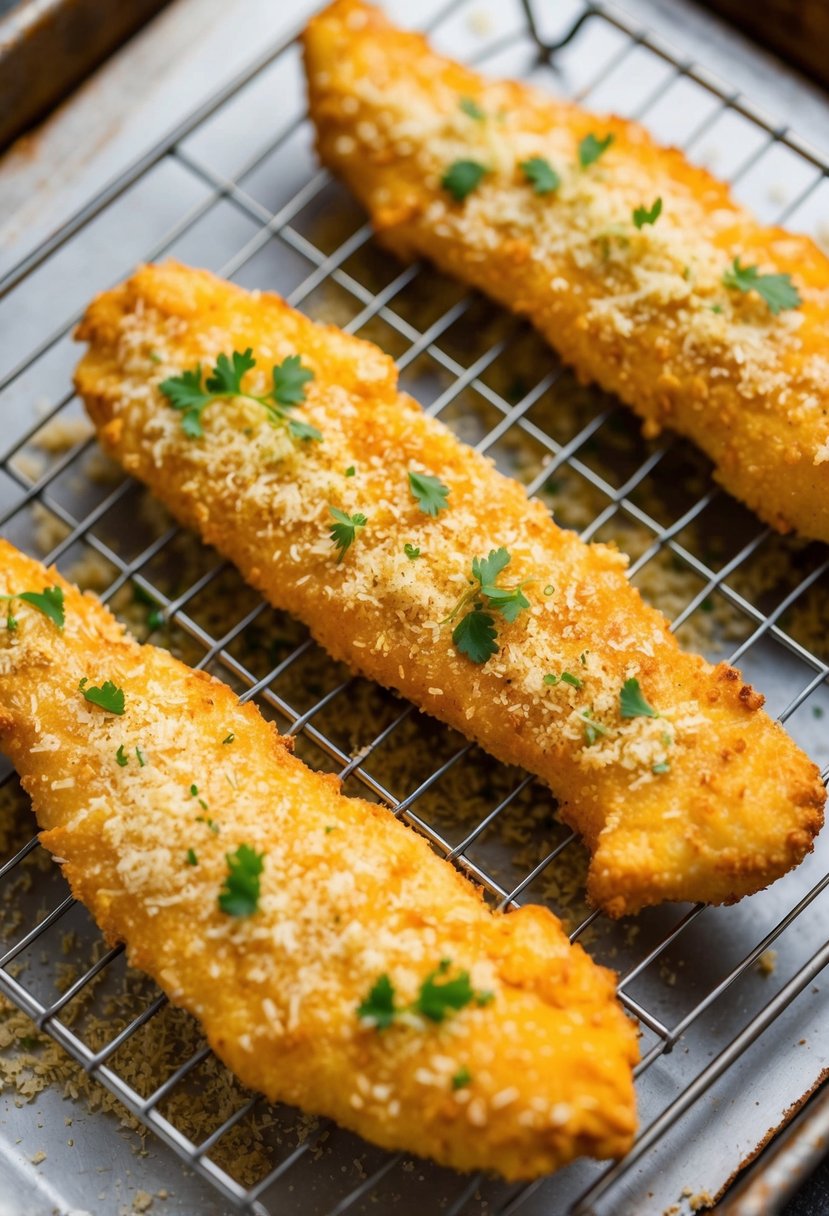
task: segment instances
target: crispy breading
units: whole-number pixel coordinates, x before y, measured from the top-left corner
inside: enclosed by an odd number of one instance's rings
[[[552,522],[547,510],[398,390],[394,363],[373,345],[307,319],[273,295],[247,292],[204,272],[170,264],[146,267],[92,303],[77,334],[90,345],[75,380],[106,450],[235,565],[275,605],[299,616],[329,653],[463,732],[499,758],[537,773],[558,796],[565,820],[581,832],[590,848],[589,896],[614,916],[666,899],[729,902],[761,888],[802,860],[821,824],[825,794],[815,767],[761,708],[763,700],[730,668],[681,652],[662,615],[646,604],[625,577],[626,557],[602,543],[589,545]],[[255,394],[268,390],[271,366],[296,353],[314,373],[301,416],[323,433],[322,442],[294,442],[270,426],[261,406],[238,398],[212,403],[203,414],[204,437],[190,438],[158,385],[165,377],[251,346],[258,363],[244,387]],[[471,562],[502,545],[509,551],[508,583],[525,580],[530,606],[511,624],[499,620],[498,653],[479,666],[456,650],[446,618],[470,584]],[[448,507],[434,519],[421,511],[408,489],[408,470],[436,474],[449,489]],[[331,505],[368,518],[341,562],[329,535]],[[621,717],[620,692],[628,679],[635,679],[658,716]],[[576,679],[549,686],[544,677],[568,671]],[[407,542],[421,551],[414,561],[403,550]]]
[[[59,859],[76,897],[85,903],[110,941],[125,941],[130,962],[151,974],[170,998],[198,1017],[214,1050],[246,1084],[274,1099],[327,1115],[384,1147],[409,1150],[461,1169],[494,1169],[509,1178],[534,1178],[580,1155],[619,1156],[629,1147],[636,1126],[631,1068],[637,1058],[636,1031],[614,998],[614,976],[569,942],[558,921],[546,908],[527,906],[506,915],[490,911],[472,885],[384,808],[341,794],[337,779],[308,770],[252,703],[241,704],[227,686],[178,662],[168,652],[132,641],[99,602],[0,540],[0,594],[60,585],[66,598],[64,632],[23,601],[15,601],[16,631],[0,629],[0,747],[12,758],[33,801],[45,846]],[[423,979],[451,959],[445,980],[466,969],[477,993],[493,993],[487,1004],[472,1002],[439,1024],[415,1014],[381,1031],[358,1017],[357,1008],[382,973],[391,977],[400,1006],[413,1000]],[[230,916],[217,903],[231,854],[245,843],[264,856],[258,909],[249,917]],[[78,687],[84,676],[97,688],[109,679],[124,692],[125,711],[118,717],[86,701]]]
[[[367,208],[383,244],[405,259],[422,255],[530,320],[579,376],[617,394],[643,418],[645,435],[655,436],[664,425],[695,441],[712,459],[718,481],[775,528],[829,541],[829,364],[824,343],[829,320],[829,260],[809,238],[762,224],[733,200],[727,187],[675,149],[661,147],[635,121],[595,115],[523,83],[490,80],[432,51],[422,36],[394,28],[378,9],[355,0],[338,0],[309,23],[305,43],[310,102],[321,160],[347,183]],[[735,259],[766,274],[790,274],[803,306],[774,315],[759,294],[728,288],[722,278]],[[479,185],[460,203],[441,185],[445,172],[458,160],[474,160],[488,171]],[[546,159],[561,179],[557,188],[537,195],[520,166],[536,158]],[[613,141],[594,163],[582,168],[578,146],[589,135]],[[656,223],[634,226],[634,209],[649,209],[658,198],[663,206]]]

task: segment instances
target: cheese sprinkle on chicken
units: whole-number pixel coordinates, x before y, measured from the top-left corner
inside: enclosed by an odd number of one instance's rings
[[[821,825],[824,793],[816,768],[761,708],[763,700],[733,669],[681,652],[663,617],[627,582],[625,556],[556,527],[546,509],[398,390],[395,366],[376,346],[308,320],[274,295],[247,292],[204,272],[170,264],[145,268],[92,303],[77,335],[90,343],[75,380],[106,450],[149,486],[175,515],[231,560],[271,603],[300,617],[328,652],[466,734],[500,759],[537,773],[557,794],[565,820],[583,835],[592,853],[588,895],[614,916],[666,899],[730,902],[766,885],[803,859]],[[160,384],[188,370],[252,348],[257,364],[243,382],[254,398],[268,392],[272,368],[298,356],[310,373],[300,417],[323,436],[319,441],[295,440],[247,395],[211,401],[201,414],[201,435],[188,434]],[[451,619],[461,601],[470,612],[483,602],[472,573],[473,562],[503,548],[511,559],[493,593],[521,584],[526,606],[508,619],[489,602],[489,619],[497,624],[497,651],[475,663],[457,646]],[[444,510],[429,515],[412,495],[411,472],[437,480],[447,491]],[[332,509],[361,524],[345,528],[347,549],[331,541]]]
[[[666,426],[693,440],[713,461],[718,480],[773,527],[829,542],[829,260],[808,237],[764,226],[733,200],[727,187],[673,149],[661,147],[634,121],[596,115],[518,82],[490,80],[433,52],[421,35],[396,29],[377,9],[358,0],[338,0],[310,22],[304,39],[311,110],[321,161],[348,184],[367,209],[383,244],[405,260],[422,256],[528,318],[580,377],[616,394],[642,417],[647,437]]]
[[[251,1088],[315,1114],[324,1114],[384,1147],[411,1151],[461,1169],[494,1169],[513,1180],[547,1173],[578,1155],[619,1156],[630,1146],[635,1126],[632,1066],[637,1060],[636,1031],[615,1000],[613,973],[595,965],[548,910],[530,905],[508,914],[492,913],[468,881],[383,808],[341,794],[336,778],[310,771],[251,703],[241,705],[231,690],[205,673],[192,671],[165,651],[131,640],[101,604],[0,540],[0,594],[11,595],[56,584],[63,590],[63,630],[24,601],[14,600],[14,628],[0,627],[0,747],[11,757],[33,802],[45,845],[59,861],[76,897],[88,907],[109,941],[125,941],[130,962],[153,976],[171,999],[197,1016],[215,1053]],[[230,915],[220,901],[231,857],[246,846],[261,858],[260,890],[254,907]],[[429,976],[437,989],[467,975],[466,992],[435,1021],[434,1005],[408,1011]],[[359,1010],[382,976],[389,979],[399,1012],[386,1028]],[[124,696],[118,713],[91,703],[78,685],[88,689],[113,684]]]

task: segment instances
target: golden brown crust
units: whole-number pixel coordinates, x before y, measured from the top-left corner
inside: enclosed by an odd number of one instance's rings
[[[554,524],[543,506],[397,391],[394,364],[374,346],[305,319],[274,295],[250,294],[205,272],[171,264],[146,268],[91,304],[78,335],[90,343],[75,380],[106,449],[223,554],[274,604],[298,615],[330,653],[465,733],[499,758],[536,772],[558,794],[565,819],[583,835],[592,852],[589,896],[616,916],[665,899],[731,902],[768,884],[803,859],[821,825],[825,794],[815,767],[760,707],[761,699],[730,669],[681,652],[665,621],[625,579],[625,557],[603,545],[587,545]],[[205,413],[203,438],[189,439],[157,385],[166,376],[250,345],[260,363],[250,378],[251,391],[264,391],[270,366],[295,352],[315,371],[302,414],[324,434],[323,442],[296,446],[276,435],[258,408],[237,400],[215,404]],[[510,579],[529,579],[530,609],[499,631],[500,653],[478,667],[458,652],[443,621],[468,584],[471,561],[502,545],[511,553]],[[406,485],[410,468],[437,474],[449,488],[449,506],[435,520],[420,512]],[[341,564],[329,537],[331,504],[369,517]],[[634,676],[660,718],[620,719],[620,689]],[[544,684],[545,673],[578,672],[580,686]],[[590,711],[607,732],[590,743],[584,713]],[[414,563],[403,554],[407,541],[422,550]]]
[[[311,111],[321,160],[350,185],[368,210],[384,244],[404,259],[422,255],[530,319],[578,374],[617,394],[640,414],[650,437],[665,425],[694,440],[713,460],[718,481],[777,529],[829,541],[829,366],[824,347],[829,318],[829,261],[809,238],[761,225],[731,198],[728,188],[674,149],[661,147],[634,121],[595,115],[522,84],[487,79],[433,52],[423,37],[394,28],[377,9],[358,0],[337,0],[308,24],[305,45]],[[726,289],[722,275],[736,257],[766,273],[790,273],[803,299],[802,306],[774,317],[759,295]],[[459,204],[441,186],[442,173],[457,159],[474,159],[490,170],[479,187]],[[555,194],[535,196],[519,165],[537,155],[549,160],[563,179]],[[578,144],[589,133],[615,140],[598,162],[584,170],[578,166]],[[656,224],[635,229],[631,212],[661,197],[664,208]],[[472,98],[485,117],[476,121],[458,107],[461,98]]]
[[[85,903],[110,941],[126,941],[130,962],[150,973],[172,999],[198,1017],[213,1048],[248,1086],[311,1112],[325,1114],[383,1146],[412,1151],[462,1169],[495,1169],[509,1178],[535,1177],[579,1155],[618,1156],[630,1146],[635,1124],[631,1068],[637,1057],[635,1030],[615,1001],[613,974],[593,964],[546,909],[528,906],[508,915],[492,914],[469,883],[383,808],[341,795],[336,779],[307,770],[251,703],[241,705],[226,685],[126,636],[98,602],[0,540],[0,594],[60,584],[66,597],[64,632],[18,600],[16,632],[0,629],[0,747],[12,758],[34,803],[44,844],[59,858],[76,896]],[[495,993],[486,1006],[471,1004],[438,1026],[418,1017],[380,1032],[361,1023],[355,1010],[382,972],[391,976],[403,1003],[443,958],[470,972],[475,989]],[[250,918],[233,918],[218,908],[226,855],[246,843],[265,855],[259,908]],[[110,678],[125,694],[125,713],[117,718],[85,702],[77,686],[84,675],[94,685]],[[451,1079],[465,1068],[472,1079],[455,1089]]]

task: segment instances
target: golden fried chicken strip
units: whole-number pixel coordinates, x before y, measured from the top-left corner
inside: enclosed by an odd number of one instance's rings
[[[615,393],[644,419],[645,435],[655,436],[664,425],[695,441],[712,459],[718,481],[775,528],[829,541],[829,370],[825,337],[829,324],[829,259],[807,238],[764,226],[732,199],[728,188],[674,149],[659,147],[638,123],[596,115],[517,82],[490,80],[432,52],[423,37],[394,28],[378,9],[355,0],[338,0],[310,22],[304,40],[311,109],[321,161],[344,180],[367,208],[383,244],[406,260],[421,255],[527,317],[581,377]],[[752,266],[764,275],[791,275],[777,316],[753,285]],[[739,257],[744,292],[722,280]],[[464,199],[457,198],[468,186],[476,165],[487,171]],[[453,164],[474,163],[448,183],[442,184]],[[654,223],[637,211],[650,212],[658,199],[662,208]],[[802,306],[790,309],[792,285],[802,298]],[[764,281],[760,286],[779,294],[782,284]]]
[[[244,1083],[274,1099],[326,1116],[387,1148],[406,1149],[461,1169],[493,1169],[512,1179],[542,1175],[581,1154],[618,1157],[629,1147],[636,1124],[631,1069],[637,1058],[636,1031],[615,1000],[613,973],[595,965],[546,908],[527,906],[507,915],[491,912],[469,882],[383,808],[341,794],[336,778],[310,771],[251,703],[241,705],[228,687],[156,648],[130,639],[100,603],[0,540],[0,593],[10,595],[56,585],[64,591],[64,630],[24,601],[13,601],[16,630],[0,629],[0,746],[13,760],[32,799],[45,845],[59,858],[75,895],[85,903],[110,941],[125,941],[130,961],[153,976],[171,999],[198,1017],[213,1048]],[[440,1023],[409,1013],[381,1031],[356,1012],[382,974],[390,977],[399,1007],[416,999],[422,981],[446,959],[452,964],[432,981],[439,986],[467,970],[476,997]],[[228,862],[242,844],[262,855],[261,893],[252,915],[231,915],[218,906]],[[120,716],[86,700],[78,683],[93,691],[111,681],[124,695]]]
[[[393,362],[373,345],[310,321],[273,295],[249,293],[204,272],[170,264],[145,267],[91,304],[77,335],[90,343],[75,380],[105,449],[231,561],[272,603],[299,616],[329,653],[463,732],[499,758],[536,772],[557,793],[565,820],[581,832],[592,852],[589,896],[615,916],[667,898],[729,902],[761,888],[802,860],[822,822],[823,790],[815,767],[761,710],[762,700],[733,670],[681,652],[662,615],[645,605],[625,577],[626,558],[613,548],[584,542],[556,526],[543,506],[399,391]],[[240,397],[211,402],[201,414],[202,437],[191,437],[158,385],[169,376],[250,347],[258,364],[244,379],[244,392],[266,393],[272,366],[297,355],[313,373],[300,415],[323,434],[322,442],[295,441],[269,424],[264,407]],[[524,582],[530,605],[510,624],[497,611],[499,652],[478,665],[457,648],[448,618],[471,585],[472,561],[503,546],[511,557],[500,586]],[[447,508],[430,517],[412,496],[407,473],[435,475],[448,490]],[[367,519],[344,554],[331,542],[332,507]],[[621,690],[633,679],[654,715],[622,716]]]

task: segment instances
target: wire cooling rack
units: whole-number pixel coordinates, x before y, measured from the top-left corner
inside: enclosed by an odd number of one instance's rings
[[[33,891],[17,880],[41,851],[33,838],[0,864],[0,891],[17,909],[0,942],[0,989],[214,1188],[221,1207],[263,1215],[376,1211],[465,1213],[658,1212],[668,1203],[716,1192],[822,1076],[828,1005],[817,980],[828,960],[825,846],[769,891],[730,909],[663,907],[617,926],[586,908],[567,882],[584,864],[579,844],[545,811],[551,800],[528,776],[505,769],[393,697],[353,679],[323,656],[306,635],[245,591],[225,565],[191,542],[201,561],[183,587],[169,578],[183,534],[159,513],[140,522],[146,496],[128,479],[88,480],[94,441],[81,437],[37,468],[25,459],[50,419],[77,416],[68,376],[74,356],[68,337],[87,296],[139,260],[174,254],[252,286],[275,289],[314,315],[336,316],[348,331],[373,336],[396,355],[402,381],[429,409],[549,501],[559,518],[589,538],[614,539],[634,553],[630,577],[652,587],[674,575],[673,628],[684,632],[709,619],[696,643],[737,663],[768,695],[769,707],[828,772],[829,749],[821,721],[829,706],[829,656],[819,628],[829,565],[824,548],[775,537],[712,485],[705,462],[678,440],[644,444],[632,419],[602,394],[584,392],[522,326],[418,264],[402,268],[377,251],[364,218],[312,157],[295,41],[269,51],[4,278],[0,314],[7,336],[24,327],[0,383],[8,447],[0,467],[0,524],[5,534],[39,556],[36,530],[47,519],[60,537],[46,557],[68,571],[91,555],[110,572],[101,596],[118,607],[129,587],[175,634],[188,661],[216,672],[271,714],[311,763],[341,773],[347,790],[381,800],[504,906],[546,899],[597,958],[620,971],[619,996],[642,1030],[642,1061],[637,1071],[642,1126],[634,1150],[619,1164],[578,1163],[554,1178],[527,1186],[456,1174],[368,1147],[347,1134],[243,1093],[212,1125],[199,1078],[211,1055],[201,1042],[166,1051],[159,1076],[127,1077],[121,1062],[171,1010],[150,984],[132,993],[130,1009],[105,1000],[107,976],[122,974],[122,950],[97,943],[58,875],[40,866]],[[432,16],[438,44],[472,42],[485,69],[530,77],[584,101],[635,116],[697,157],[721,154],[716,168],[767,218],[807,227],[825,205],[828,166],[819,153],[611,6],[577,0],[542,8],[504,4],[491,30],[473,3],[455,0]],[[246,1122],[259,1119],[256,1177],[223,1149]],[[374,727],[356,740],[344,736],[340,721],[367,697]],[[219,624],[203,605],[219,595],[239,607]],[[69,1011],[92,993],[95,1034]],[[243,644],[254,635],[268,643],[260,663]],[[109,269],[93,284],[82,271],[97,259]],[[33,420],[32,400],[46,397],[49,408]],[[202,1106],[198,1132],[182,1113]],[[262,97],[280,102],[263,120]]]

